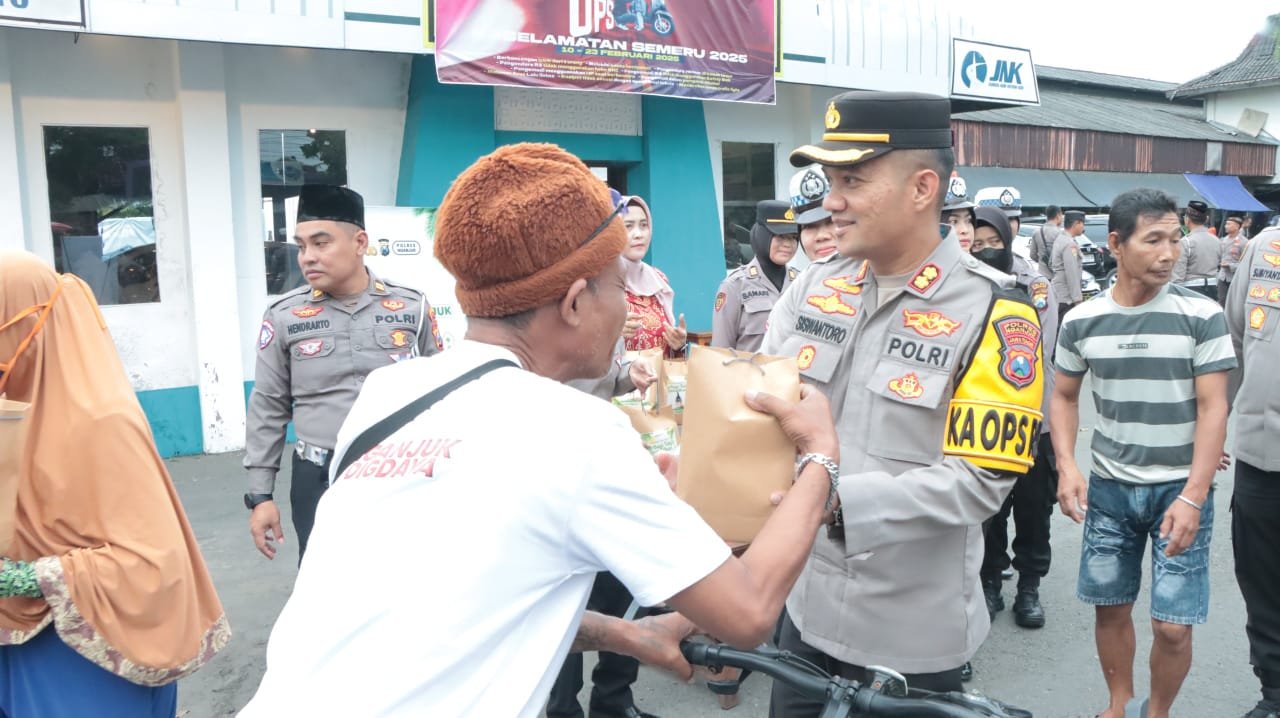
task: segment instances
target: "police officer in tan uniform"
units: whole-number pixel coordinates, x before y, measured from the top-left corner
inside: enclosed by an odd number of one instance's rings
[[[245,466],[249,474],[249,490],[243,501],[251,513],[250,528],[256,547],[270,559],[277,553],[275,543],[284,541],[273,493],[289,420],[293,420],[298,440],[292,456],[291,512],[301,560],[314,522],[316,506],[328,484],[330,459],[338,430],[369,372],[394,362],[435,353],[442,348],[434,313],[420,292],[377,278],[362,264],[369,240],[364,228],[364,206],[360,195],[344,187],[305,185],[299,198],[295,235],[299,264],[308,284],[282,296],[267,308],[259,333],[255,382],[248,409]]]
[[[1276,366],[1280,366],[1280,339],[1276,336],[1280,319],[1280,229],[1272,228],[1261,231],[1246,245],[1224,307],[1236,355],[1242,358],[1239,389],[1234,398],[1236,460],[1231,520],[1236,575],[1247,613],[1246,632],[1250,648],[1250,662],[1261,685],[1262,700],[1243,718],[1277,718],[1280,714],[1280,551],[1275,550],[1280,544],[1280,443],[1276,439],[1276,426],[1280,424],[1280,394],[1275,391]]]
[[[1076,211],[1064,212],[1064,227],[1056,236],[1050,253],[1051,279],[1051,287],[1059,302],[1059,321],[1063,318],[1068,310],[1083,301],[1083,272],[1078,245],[1075,238],[1084,232],[1084,213]]]
[[[716,296],[713,317],[712,346],[732,348],[744,352],[757,352],[763,339],[770,310],[798,272],[786,265],[795,256],[799,241],[798,228],[790,201],[767,200],[758,203],[756,221],[751,230],[751,243],[755,256],[749,263],[731,272],[721,285]]]
[[[830,530],[821,534],[788,602],[779,645],[833,673],[863,679],[865,666],[888,665],[905,674],[912,686],[959,691],[961,666],[978,650],[990,626],[977,575],[983,552],[982,523],[999,509],[1017,477],[1029,470],[1042,420],[1042,338],[1036,310],[1011,287],[1014,279],[985,265],[939,235],[938,218],[953,167],[949,100],[929,94],[853,91],[835,97],[828,106],[822,142],[797,148],[790,157],[794,165],[821,164],[832,186],[823,206],[833,213],[840,255],[807,268],[774,308],[763,346],[765,353],[796,357],[803,380],[822,390],[831,400],[841,446],[839,502]],[[818,716],[821,706],[775,683],[770,716]]]
[[[1217,299],[1216,282],[1222,259],[1222,246],[1220,240],[1209,232],[1206,225],[1208,220],[1208,206],[1202,201],[1194,200],[1189,202],[1184,214],[1185,225],[1188,231],[1182,242],[1182,251],[1173,269],[1172,281],[1211,298]]]

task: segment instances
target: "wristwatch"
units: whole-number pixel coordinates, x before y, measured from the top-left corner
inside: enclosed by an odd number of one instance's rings
[[[245,493],[243,498],[246,509],[252,510],[255,509],[257,505],[269,501],[273,501],[273,495],[269,493],[263,494]]]

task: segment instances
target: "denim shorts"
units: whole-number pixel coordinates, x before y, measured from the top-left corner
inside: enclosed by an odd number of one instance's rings
[[[1150,484],[1131,484],[1094,475],[1090,479],[1077,591],[1078,597],[1086,603],[1103,606],[1127,604],[1136,602],[1141,583],[1143,554],[1150,536],[1152,570],[1151,617],[1162,622],[1184,625],[1203,624],[1207,619],[1209,599],[1209,548],[1212,534],[1213,494],[1211,490],[1203,505],[1199,530],[1191,546],[1178,556],[1166,557],[1165,552],[1168,541],[1160,538],[1160,529],[1165,513],[1185,486],[1185,481]]]

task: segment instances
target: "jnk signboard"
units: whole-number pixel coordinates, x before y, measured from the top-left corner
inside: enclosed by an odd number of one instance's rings
[[[84,0],[0,0],[0,25],[38,24],[85,27]]]
[[[1038,91],[1034,65],[1029,50],[960,39],[953,39],[951,96],[955,98],[986,100],[1014,104],[1039,104]]]

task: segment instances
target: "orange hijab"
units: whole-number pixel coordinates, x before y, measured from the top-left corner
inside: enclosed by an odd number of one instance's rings
[[[0,381],[8,399],[30,403],[25,444],[19,465],[14,537],[7,558],[33,562],[45,599],[0,598],[0,644],[22,644],[51,623],[66,645],[107,670],[143,686],[168,683],[198,668],[226,644],[231,631],[188,522],[90,289],[75,275],[59,275],[31,253],[0,251],[0,326],[31,307],[53,301],[49,312],[32,312],[0,333],[0,363],[9,362],[26,338],[32,338]]]

